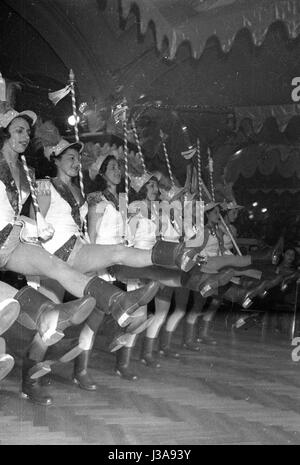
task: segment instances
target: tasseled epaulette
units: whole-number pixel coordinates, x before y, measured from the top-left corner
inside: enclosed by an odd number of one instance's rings
[[[103,192],[98,191],[97,192],[93,192],[87,195],[87,200],[89,207],[95,206],[101,202],[106,200],[102,193]]]
[[[36,180],[36,182],[37,194],[40,196],[50,196],[51,194],[51,183],[50,179],[39,179],[41,180]]]

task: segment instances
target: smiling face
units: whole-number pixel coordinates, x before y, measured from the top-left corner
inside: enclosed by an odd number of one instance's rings
[[[228,209],[227,215],[230,223],[234,223],[236,220],[238,216],[238,209],[234,208],[229,210]]]
[[[29,124],[24,118],[18,117],[12,121],[8,127],[8,131],[11,137],[5,141],[4,146],[8,147],[16,153],[20,154],[24,153],[29,143],[30,139],[30,135],[31,129]]]
[[[285,252],[283,257],[283,261],[286,265],[291,266],[293,263],[295,259],[296,255],[295,256],[295,251],[292,249],[287,249]]]
[[[145,185],[146,189],[146,195],[147,200],[154,201],[158,199],[159,190],[158,187],[158,182],[154,179],[150,179],[150,181]]]
[[[112,159],[108,162],[104,176],[105,180],[107,181],[108,185],[116,186],[120,184],[121,180],[121,172],[119,166],[119,165],[116,159]]]
[[[77,176],[79,172],[80,164],[80,157],[79,153],[76,149],[72,148],[68,148],[61,156],[55,159],[55,163],[57,168],[58,173],[58,177],[60,175],[65,175],[72,178]]]

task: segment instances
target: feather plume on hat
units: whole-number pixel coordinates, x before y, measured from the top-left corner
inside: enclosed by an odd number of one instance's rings
[[[139,154],[135,152],[133,150],[128,153],[128,164],[129,176],[140,177],[144,174],[144,170]],[[119,161],[120,167],[124,172],[124,165],[125,165],[123,148],[121,145],[118,150],[119,150]]]
[[[50,156],[54,150],[54,147],[58,144],[61,139],[61,136],[58,129],[51,120],[46,122],[38,124],[35,130],[35,141],[37,146],[40,145],[44,148],[44,153],[46,158],[50,161]]]

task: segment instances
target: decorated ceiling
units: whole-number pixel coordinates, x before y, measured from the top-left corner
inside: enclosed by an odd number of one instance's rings
[[[136,119],[143,146],[149,159],[161,156],[157,136],[161,127],[168,137],[171,161],[176,175],[181,176],[186,162],[180,155],[183,140],[181,128],[187,126],[192,144],[199,136],[203,141],[203,147],[210,146],[214,153],[219,174],[227,163],[236,164],[235,178],[238,165],[245,171],[247,152],[244,147],[259,145],[258,154],[254,156],[250,171],[265,166],[275,145],[278,153],[266,171],[281,169],[280,161],[292,160],[291,167],[284,172],[292,172],[298,176],[298,142],[300,138],[299,107],[292,99],[292,80],[300,74],[299,49],[300,2],[295,0],[32,0],[5,0],[1,3],[0,54],[1,71],[21,83],[22,91],[19,106],[30,104],[46,117],[50,115],[61,124],[72,106],[66,98],[52,108],[46,92],[57,90],[67,84],[70,67],[74,70],[77,82],[78,104],[86,103],[89,117],[84,131],[113,132],[120,134],[120,128],[112,126],[111,110],[123,97],[127,98],[132,114]],[[242,148],[239,157],[231,157]]]
[[[298,0],[277,0],[273,1],[267,0],[122,0],[123,14],[126,17],[133,6],[137,6],[139,10],[141,32],[145,33],[150,23],[154,22],[155,28],[157,45],[159,49],[163,49],[164,39],[168,41],[170,59],[174,58],[181,43],[186,41],[190,43],[192,55],[195,59],[199,58],[203,52],[208,38],[213,36],[217,37],[224,52],[229,52],[237,33],[241,29],[246,28],[250,31],[253,42],[256,46],[260,46],[265,38],[270,24],[276,21],[284,21],[286,25],[291,38],[296,38],[299,32],[299,23],[298,18],[300,10],[300,6]]]

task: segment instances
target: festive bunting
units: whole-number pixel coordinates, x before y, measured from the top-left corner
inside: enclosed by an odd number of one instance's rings
[[[48,93],[48,97],[51,102],[55,105],[67,95],[71,92],[71,85],[67,85],[67,86],[60,90]]]

